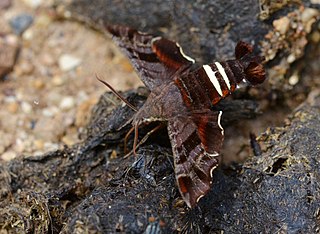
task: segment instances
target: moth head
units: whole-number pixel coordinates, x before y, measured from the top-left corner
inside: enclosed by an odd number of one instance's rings
[[[266,75],[265,70],[262,64],[264,60],[264,57],[258,56],[252,54],[253,50],[253,47],[249,44],[245,42],[241,41],[239,41],[235,49],[235,56],[242,66],[246,77],[245,79],[252,85],[262,84],[265,79],[266,79]]]

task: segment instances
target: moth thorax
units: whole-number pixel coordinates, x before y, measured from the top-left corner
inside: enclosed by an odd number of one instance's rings
[[[246,76],[242,63],[238,60],[228,60],[226,62],[232,73],[232,75],[236,83],[237,84],[241,83],[244,80],[246,80]]]

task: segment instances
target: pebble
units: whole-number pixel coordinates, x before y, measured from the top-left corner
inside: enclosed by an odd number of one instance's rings
[[[24,3],[33,8],[36,8],[40,6],[43,2],[42,0],[23,0]]]
[[[64,54],[62,55],[61,55],[58,62],[59,66],[62,71],[69,71],[75,68],[81,64],[81,59],[76,57],[69,54]]]
[[[289,79],[289,84],[293,86],[297,84],[299,81],[299,76],[296,71]]]
[[[53,106],[45,108],[42,110],[42,115],[45,117],[53,117],[58,111],[59,113],[59,109],[57,107]]]
[[[29,114],[32,112],[32,106],[27,102],[22,102],[21,104],[21,108],[24,113]]]
[[[26,150],[30,149],[32,144],[32,137],[29,137],[27,138],[22,135],[24,135],[27,133],[23,132],[23,134],[19,133],[23,136],[19,136],[19,138],[17,138],[15,142],[14,151],[17,152],[21,153],[25,151]]]
[[[283,35],[288,31],[290,24],[290,19],[286,16],[284,17],[283,17],[277,20],[274,20],[273,23],[274,28],[281,34]]]
[[[37,150],[43,150],[44,146],[44,141],[42,139],[38,139],[34,141],[33,144]]]
[[[15,63],[18,50],[18,42],[16,37],[14,36],[9,36],[9,35],[4,37],[0,37],[0,65],[1,63],[0,70],[0,78],[4,76],[13,69],[13,67]]]
[[[47,151],[54,151],[59,149],[59,144],[55,143],[47,142],[44,144],[44,150]]]
[[[34,88],[39,89],[43,89],[45,86],[45,82],[39,79],[37,79],[33,81],[33,84]]]
[[[64,110],[68,110],[72,109],[75,105],[75,101],[73,97],[71,96],[67,96],[65,97],[61,100],[60,105],[59,104],[60,109]]]
[[[287,62],[289,63],[293,63],[296,59],[296,56],[294,54],[290,54],[287,58]]]
[[[53,66],[55,64],[55,60],[52,55],[51,55],[47,53],[46,53],[41,56],[41,60],[43,64],[43,65],[48,66]]]
[[[27,14],[21,14],[17,16],[16,16],[9,21],[9,23],[12,29],[15,34],[20,35],[33,23],[33,18],[31,15]]]
[[[19,64],[17,64],[17,71],[19,68],[20,72],[19,70],[19,75],[29,75],[34,71],[34,67],[32,63],[29,61],[21,61],[21,63]]]
[[[0,9],[6,9],[10,7],[12,2],[11,0],[0,0]]]
[[[30,28],[26,30],[25,31],[22,35],[23,40],[28,41],[32,41],[34,38],[34,30],[33,32],[32,28]]]
[[[7,111],[8,109],[9,113],[13,114],[17,113],[17,112],[19,108],[19,104],[16,102],[10,102],[7,106]]]
[[[1,156],[1,159],[5,161],[10,161],[15,158],[17,157],[17,153],[16,153],[13,151],[6,151],[8,152],[4,152]]]
[[[307,8],[302,12],[301,16],[301,20],[303,23],[307,23],[309,21],[313,18],[317,18],[315,17],[319,16],[319,11],[315,9],[311,8]]]
[[[65,81],[64,82],[64,78],[63,80],[62,77],[58,75],[55,75],[52,79],[52,84],[55,86],[59,86],[63,85]]]
[[[75,133],[71,134],[69,132],[69,134],[62,137],[61,141],[65,144],[69,146],[71,146],[75,144],[77,141],[78,143],[77,132],[76,130]]]

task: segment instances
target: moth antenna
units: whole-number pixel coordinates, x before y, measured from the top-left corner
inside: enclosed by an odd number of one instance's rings
[[[134,130],[135,130],[134,137],[133,152],[133,153],[136,157],[136,151],[138,140],[138,134],[139,122],[133,127],[135,127]]]
[[[138,111],[136,107],[135,107],[129,102],[118,92],[109,84],[105,81],[101,80],[97,74],[96,75],[96,79],[98,80],[110,89],[112,92],[114,94],[120,99],[130,108],[136,112]]]

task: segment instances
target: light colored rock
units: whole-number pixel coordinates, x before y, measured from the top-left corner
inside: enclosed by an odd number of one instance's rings
[[[62,55],[61,55],[58,62],[59,66],[62,71],[69,71],[75,68],[81,64],[81,59],[76,57],[69,54],[64,54]]]
[[[32,106],[27,102],[22,102],[21,104],[21,108],[24,113],[29,114],[32,112]]]
[[[10,161],[18,156],[17,155],[14,151],[8,151],[6,152],[1,155],[1,159],[5,161]]]
[[[7,104],[7,109],[9,112],[9,113],[13,114],[17,113],[17,112],[19,108],[19,104],[16,102],[11,102]]]
[[[64,110],[68,110],[72,109],[75,105],[75,101],[73,97],[71,96],[67,96],[65,97],[61,100],[60,105],[59,104],[60,109]]]
[[[42,139],[38,139],[34,141],[33,144],[37,150],[41,150],[39,151],[43,150],[44,146],[44,141]]]
[[[40,79],[37,79],[32,82],[34,88],[37,89],[42,89],[46,86],[45,85],[44,81]]]
[[[36,8],[40,6],[43,2],[43,0],[23,0],[24,3],[33,8]]]
[[[42,115],[46,117],[53,117],[58,111],[59,113],[59,109],[56,107],[53,106],[45,108],[42,110]]]
[[[61,76],[57,75],[53,77],[52,80],[51,79],[53,85],[56,86],[62,86],[60,85],[64,84],[65,81],[64,80]]]
[[[18,42],[16,41],[16,37],[12,36],[7,36],[5,37],[0,37],[0,78],[5,75],[12,70],[15,63],[18,50]]]
[[[278,32],[283,35],[288,31],[290,23],[290,19],[286,16],[281,18],[277,20],[275,20],[273,21],[273,25]]]

